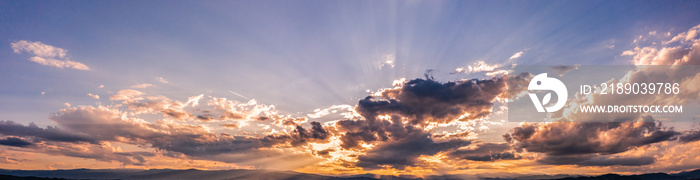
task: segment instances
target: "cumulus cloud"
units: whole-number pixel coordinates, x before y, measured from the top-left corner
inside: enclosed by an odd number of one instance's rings
[[[393,88],[381,90],[359,101],[355,109],[360,117],[336,122],[334,127],[340,134],[340,145],[342,149],[366,151],[364,155],[358,156],[357,166],[369,169],[374,169],[387,166],[399,169],[417,165],[421,156],[432,156],[438,153],[446,153],[462,159],[482,160],[487,156],[495,160],[517,159],[510,148],[500,149],[488,143],[478,150],[457,150],[471,144],[471,141],[461,136],[435,136],[425,128],[429,124],[447,124],[457,121],[465,122],[487,117],[491,114],[493,103],[500,98],[508,98],[509,89],[505,87],[507,83],[522,83],[532,75],[526,74],[519,75],[507,75],[480,80],[465,80],[454,82],[438,82],[430,78],[412,80],[397,84]],[[484,153],[484,149],[492,149],[491,154]]]
[[[670,40],[663,42],[663,44],[668,44],[676,42],[681,42],[681,43],[685,42],[694,41],[700,32],[700,25],[699,25],[689,29],[688,31],[680,33],[675,36]],[[669,36],[670,36],[670,32],[666,35]]]
[[[659,124],[652,122],[586,122],[582,123],[576,122],[557,122],[553,123],[533,124],[525,124],[519,127],[513,128],[509,134],[504,135],[505,140],[520,148],[533,152],[544,153],[548,155],[563,155],[586,154],[614,154],[627,151],[633,148],[647,145],[659,142],[671,140],[680,133],[670,129],[664,128]]]
[[[67,58],[67,51],[61,48],[59,48],[39,42],[34,42],[23,40],[22,40],[11,43],[11,48],[12,46],[14,52],[19,54],[23,52],[27,52],[35,56],[29,58],[30,61],[43,65],[56,67],[59,68],[68,68],[80,70],[90,70],[90,68],[84,64],[79,62],[72,61]]]
[[[637,65],[636,69],[630,70],[622,77],[611,79],[603,83],[607,84],[616,83],[627,83],[631,84],[654,83],[662,82],[667,83],[678,83],[681,90],[678,94],[667,94],[663,93],[652,95],[622,94],[613,96],[605,94],[594,93],[586,95],[577,94],[574,98],[569,100],[562,111],[552,113],[551,119],[555,121],[573,121],[580,122],[603,121],[615,121],[619,122],[624,121],[647,120],[654,118],[644,118],[641,113],[607,113],[603,114],[583,113],[579,111],[579,106],[594,105],[609,105],[613,104],[628,105],[642,104],[649,105],[681,105],[693,100],[697,100],[700,94],[700,74],[697,67],[685,65],[700,65],[700,40],[696,39],[691,39],[686,43],[681,43],[676,46],[666,47],[659,45],[660,43],[651,46],[641,47],[636,47],[632,50],[626,51],[621,54],[624,56],[632,56],[631,62]]]
[[[387,89],[372,96],[369,96],[359,101],[356,109],[359,114],[368,119],[374,119],[380,115],[388,115],[397,114],[409,118],[411,124],[423,124],[431,122],[446,123],[459,119],[466,121],[485,117],[490,114],[494,101],[498,98],[503,98],[507,96],[507,75],[490,79],[478,80],[464,80],[456,82],[451,82],[441,83],[429,78],[427,79],[415,79],[407,82],[401,86],[391,89]]]
[[[633,56],[632,62],[636,65],[700,65],[700,37],[698,37],[698,33],[700,33],[700,25],[698,25],[685,32],[680,33],[670,40],[663,43],[664,45],[668,45],[674,42],[680,42],[675,46],[664,46],[660,47],[658,46],[636,47],[632,50],[625,51],[621,54],[624,56]]]

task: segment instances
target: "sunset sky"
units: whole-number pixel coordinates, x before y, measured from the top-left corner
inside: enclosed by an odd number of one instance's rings
[[[270,169],[328,175],[373,174],[420,176],[446,174],[462,174],[495,177],[522,174],[581,174],[675,172],[700,168],[700,116],[671,122],[646,114],[632,114],[631,121],[610,123],[594,122],[524,122],[509,118],[507,102],[525,90],[507,87],[529,81],[532,75],[506,73],[512,65],[563,65],[569,67],[584,65],[700,65],[700,1],[166,1],[0,1],[0,169],[73,169],[77,168]],[[635,82],[641,78],[665,77],[681,82],[682,93],[669,97],[652,97],[634,102],[656,104],[684,104],[691,113],[700,101],[700,72],[681,73],[670,70],[641,69],[627,72],[616,78],[623,82]],[[598,96],[576,96],[570,102],[629,101]],[[550,116],[558,121],[581,118],[581,114],[564,112]]]

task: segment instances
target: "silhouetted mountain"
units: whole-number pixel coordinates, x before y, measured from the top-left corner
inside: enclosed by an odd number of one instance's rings
[[[674,176],[680,176],[690,178],[696,179],[700,179],[700,169],[697,170],[689,171],[682,172],[677,174],[674,174]]]
[[[23,177],[7,175],[0,175],[0,179],[5,180],[66,180],[62,178],[49,178],[31,177]]]
[[[700,170],[691,171],[686,173],[671,174],[661,173],[652,173],[637,175],[627,175],[609,174],[597,176],[591,176],[573,177],[563,178],[560,180],[679,180],[698,179],[697,175],[700,175]]]

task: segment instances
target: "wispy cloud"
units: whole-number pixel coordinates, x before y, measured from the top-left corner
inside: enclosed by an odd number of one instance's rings
[[[166,78],[160,77],[156,77],[157,80],[162,83],[165,84],[169,83],[170,82],[165,79]]]
[[[43,65],[55,67],[60,68],[67,68],[81,70],[91,70],[88,66],[82,63],[69,60],[67,56],[67,50],[42,43],[43,42],[34,42],[23,40],[11,43],[11,48],[12,46],[14,52],[19,54],[23,52],[27,52],[35,56],[29,58],[30,61]]]
[[[140,89],[145,88],[153,87],[156,85],[145,83],[140,84],[132,85],[131,88],[142,88]]]
[[[87,95],[92,98],[96,99],[100,99],[100,96],[95,94],[89,93]]]
[[[396,59],[396,55],[391,53],[383,56],[379,62],[378,68],[381,69],[386,66],[391,67],[389,68],[393,68],[395,67]]]
[[[510,57],[509,60],[513,60],[518,58],[522,56],[524,52],[525,51],[519,51],[521,52],[517,52]]]

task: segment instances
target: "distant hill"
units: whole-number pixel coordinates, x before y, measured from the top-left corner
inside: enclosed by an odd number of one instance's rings
[[[7,179],[11,180],[18,179],[40,180],[81,179],[130,179],[134,180],[149,179],[196,179],[200,180],[217,179],[265,180],[272,179],[292,179],[315,180],[371,180],[375,179],[392,180],[422,179],[413,177],[403,177],[367,174],[340,177],[310,174],[287,171],[255,170],[233,169],[235,170],[206,170],[188,169],[184,170],[168,169],[155,169],[147,170],[125,169],[83,169],[61,170],[10,170],[0,169],[0,179]],[[425,177],[428,179],[482,179],[493,180],[518,179],[580,180],[679,180],[696,179],[700,180],[700,168],[699,170],[689,171],[674,174],[658,173],[654,173],[635,175],[628,175],[608,174],[596,176],[577,176],[555,175],[533,175],[511,178],[480,178],[473,176],[449,175],[438,175]]]

